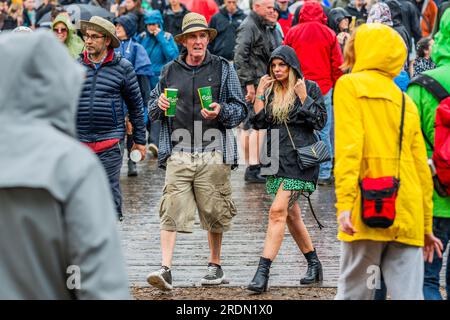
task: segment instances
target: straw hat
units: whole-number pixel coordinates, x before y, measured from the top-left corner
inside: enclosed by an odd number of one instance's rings
[[[190,12],[184,16],[182,24],[182,33],[175,36],[174,38],[176,42],[181,43],[184,36],[187,34],[199,31],[208,31],[211,41],[217,36],[217,32],[214,28],[209,28],[206,19],[203,15],[196,13]]]
[[[97,32],[101,33],[105,35],[111,39],[111,45],[113,48],[117,48],[120,46],[120,42],[115,33],[115,26],[109,21],[101,17],[97,16],[92,16],[89,21],[81,20],[80,23],[80,28],[82,33],[85,34],[87,29],[93,30]]]

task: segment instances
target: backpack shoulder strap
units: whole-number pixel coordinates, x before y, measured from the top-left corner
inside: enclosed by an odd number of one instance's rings
[[[416,84],[421,86],[431,93],[439,102],[450,96],[450,95],[447,91],[438,81],[433,78],[429,76],[424,74],[420,74],[412,79],[410,83],[410,85],[412,84]]]

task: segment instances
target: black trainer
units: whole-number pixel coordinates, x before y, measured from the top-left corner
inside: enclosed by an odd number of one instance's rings
[[[201,284],[204,285],[219,285],[223,283],[224,281],[225,276],[221,266],[213,263],[208,263],[208,269],[207,273],[201,280]]]
[[[159,289],[165,291],[173,290],[172,281],[171,269],[165,266],[161,266],[161,268],[157,271],[150,273],[147,277],[147,282],[151,285]]]
[[[260,170],[261,170],[260,166],[256,165],[254,166],[248,166],[246,169],[244,178],[246,182],[253,183],[264,183],[266,182],[266,178],[263,176],[261,176]]]

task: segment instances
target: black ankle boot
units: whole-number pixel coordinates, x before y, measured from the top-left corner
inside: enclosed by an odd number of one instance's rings
[[[266,178],[263,176],[261,176],[261,166],[259,165],[252,165],[247,167],[245,173],[244,178],[246,182],[253,183],[264,183],[266,182]]]
[[[248,290],[255,291],[253,292],[261,293],[267,291],[269,276],[269,272],[272,261],[269,259],[262,257],[260,257],[258,268],[255,275],[253,279],[248,286]]]
[[[300,280],[300,284],[311,284],[321,282],[323,279],[323,272],[321,263],[318,258],[316,253],[316,249],[314,251],[306,253],[304,255],[307,260],[308,267],[305,276]]]

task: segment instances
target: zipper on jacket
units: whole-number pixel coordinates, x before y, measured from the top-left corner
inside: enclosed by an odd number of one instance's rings
[[[93,130],[93,104],[95,92],[97,76],[98,76],[98,70],[100,69],[95,69],[94,74],[93,81],[91,87],[90,99],[89,108],[89,132],[92,132]]]

